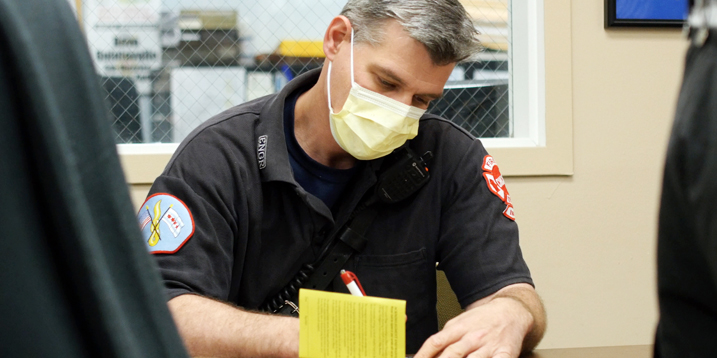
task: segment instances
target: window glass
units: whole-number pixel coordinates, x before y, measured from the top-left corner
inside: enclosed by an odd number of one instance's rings
[[[242,0],[67,0],[76,6],[111,113],[111,119],[117,143],[178,143],[199,124],[221,111],[250,100],[278,91],[290,80],[300,74],[323,64],[322,40],[325,29],[332,17],[340,12],[345,0]],[[443,97],[430,105],[429,112],[447,117],[479,138],[513,138],[524,124],[513,122],[512,66],[511,0],[461,0],[478,30],[485,49],[458,65],[446,85]]]

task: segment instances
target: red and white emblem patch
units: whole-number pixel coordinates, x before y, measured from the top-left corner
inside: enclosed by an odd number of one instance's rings
[[[488,187],[491,192],[497,196],[506,204],[506,208],[503,213],[508,219],[515,221],[515,215],[514,208],[513,206],[503,178],[497,165],[492,156],[486,155],[484,158],[482,167],[483,171],[483,176],[485,179]]]

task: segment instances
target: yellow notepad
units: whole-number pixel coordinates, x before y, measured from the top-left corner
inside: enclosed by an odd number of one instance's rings
[[[301,289],[299,296],[300,318],[300,358],[405,358],[405,301],[401,300],[372,297],[360,297],[339,293]]]

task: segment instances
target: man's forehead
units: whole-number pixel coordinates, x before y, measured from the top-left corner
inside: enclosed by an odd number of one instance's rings
[[[455,64],[443,65],[435,65],[425,45],[413,38],[409,34],[397,20],[387,20],[382,25],[380,30],[383,34],[381,40],[376,43],[372,43],[360,40],[355,42],[352,46],[367,70],[375,74],[381,74],[383,80],[389,80],[397,84],[412,88],[422,95],[430,99],[434,99],[442,96],[443,88]]]

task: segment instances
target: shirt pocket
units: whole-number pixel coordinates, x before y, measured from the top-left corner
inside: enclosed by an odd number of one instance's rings
[[[431,282],[426,250],[425,247],[421,249],[405,253],[390,255],[357,255],[355,262],[355,272],[368,296],[390,298],[406,300],[407,304],[406,310],[408,317],[407,328],[415,323],[422,322],[426,316],[431,312],[430,307],[431,298],[430,289]]]

